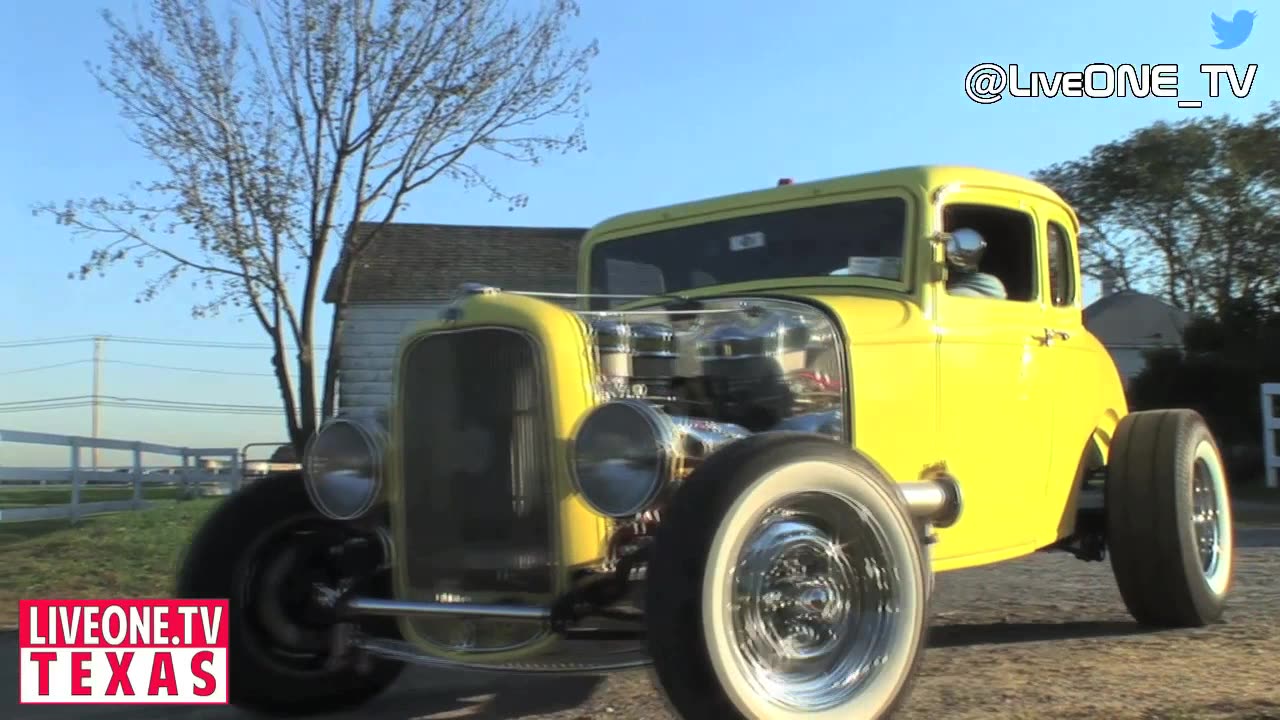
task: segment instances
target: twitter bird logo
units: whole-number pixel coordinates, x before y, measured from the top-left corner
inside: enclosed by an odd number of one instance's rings
[[[1228,21],[1220,17],[1215,13],[1211,13],[1213,31],[1220,42],[1211,46],[1220,49],[1232,49],[1240,46],[1250,37],[1257,13],[1241,10],[1234,15],[1232,20]]]

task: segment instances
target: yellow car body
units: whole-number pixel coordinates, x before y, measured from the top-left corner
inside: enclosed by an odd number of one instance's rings
[[[1022,556],[1069,538],[1075,529],[1077,500],[1087,473],[1105,463],[1112,432],[1128,410],[1118,373],[1109,353],[1083,326],[1077,216],[1062,198],[1043,185],[1017,176],[973,168],[932,166],[900,169],[780,187],[617,216],[589,230],[580,249],[581,311],[596,286],[591,259],[598,248],[627,237],[713,221],[864,199],[899,198],[907,208],[900,272],[896,277],[824,276],[769,278],[681,290],[681,298],[754,297],[798,299],[825,309],[838,327],[847,364],[852,444],[898,482],[917,481],[945,472],[959,479],[964,511],[954,526],[938,528],[930,552],[935,572],[972,567]],[[547,431],[553,443],[552,518],[554,584],[518,598],[522,603],[549,603],[569,589],[576,571],[602,563],[615,522],[596,513],[578,497],[570,477],[570,449],[574,431],[597,402],[589,332],[582,316],[547,298],[489,289],[460,297],[441,320],[425,323],[404,337],[401,356],[425,337],[466,328],[506,328],[532,339],[541,352]],[[952,296],[946,289],[945,209],[954,204],[1021,212],[1034,223],[1033,297],[1020,300]],[[422,598],[406,575],[406,555],[416,551],[408,531],[415,519],[403,498],[407,474],[396,452],[388,452],[388,488],[393,546],[402,550],[393,565],[396,598]],[[401,630],[424,654],[476,663],[477,653],[435,642],[420,619],[401,618]],[[390,446],[410,442],[416,429],[405,425],[407,369],[402,361],[395,382]],[[543,652],[558,639],[549,632],[484,654],[483,662],[500,662]],[[1049,224],[1069,235],[1057,248],[1059,276],[1051,277]],[[650,306],[653,300],[635,299],[620,308]]]

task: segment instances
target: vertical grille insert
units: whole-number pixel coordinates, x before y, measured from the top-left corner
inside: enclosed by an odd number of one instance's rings
[[[444,601],[467,599],[489,601],[526,593],[551,593],[553,586],[549,508],[551,438],[538,350],[530,339],[519,332],[504,329],[480,328],[427,335],[412,344],[404,357],[398,398],[403,416],[403,435],[398,439],[402,456],[404,518],[402,559],[410,592],[420,599]]]

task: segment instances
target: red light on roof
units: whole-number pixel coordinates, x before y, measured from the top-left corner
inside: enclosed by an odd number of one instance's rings
[[[783,178],[778,180],[778,186],[791,185],[794,181],[790,178]]]

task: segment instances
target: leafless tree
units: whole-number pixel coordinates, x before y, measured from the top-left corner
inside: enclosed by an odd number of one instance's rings
[[[229,306],[249,311],[269,336],[291,441],[300,449],[313,432],[319,417],[333,414],[341,329],[338,312],[347,299],[352,262],[337,263],[338,296],[322,388],[316,387],[315,326],[327,251],[335,244],[344,258],[357,257],[396,216],[412,192],[438,179],[479,187],[516,207],[526,198],[497,188],[478,162],[485,158],[535,164],[549,153],[583,150],[583,97],[595,43],[572,48],[565,31],[579,11],[575,0],[548,0],[529,13],[514,13],[500,0],[238,0],[233,4],[206,0],[152,0],[149,13],[130,22],[105,11],[110,33],[108,65],[89,68],[103,89],[118,102],[133,139],[159,167],[158,178],[135,183],[130,195],[75,200],[33,208],[78,233],[96,236],[96,247],[76,274],[84,278],[125,260],[157,269],[140,292],[139,301],[150,300],[181,277],[209,291],[192,313],[202,317]],[[356,222],[375,228],[370,232],[350,233]],[[288,347],[296,348],[296,365],[288,362]]]

